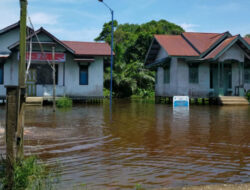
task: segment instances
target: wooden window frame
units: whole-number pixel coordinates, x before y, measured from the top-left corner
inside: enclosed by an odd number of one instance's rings
[[[250,63],[246,64],[248,63],[244,64],[244,83],[249,84],[250,84]],[[248,78],[247,76],[248,74]]]
[[[166,66],[162,69],[164,69],[163,74],[163,83],[165,84],[169,84],[170,82],[170,66]]]
[[[81,86],[85,86],[89,85],[89,65],[80,65],[79,63],[79,85]],[[81,84],[81,72],[82,68],[86,68],[85,69],[87,72],[87,84]]]
[[[191,64],[193,63],[189,64],[189,83],[192,84],[199,84],[199,65],[197,64]],[[191,79],[192,72],[191,74],[193,68],[194,69],[198,69],[196,70],[197,74],[194,75],[197,75],[197,78],[193,79],[192,77]]]
[[[2,75],[0,79],[0,85],[3,85],[4,83],[4,64],[1,64],[0,62],[0,68],[2,71]]]

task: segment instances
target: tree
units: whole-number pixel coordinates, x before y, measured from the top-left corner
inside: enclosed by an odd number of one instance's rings
[[[245,36],[246,38],[250,38],[250,34],[246,34]]]
[[[154,34],[173,34],[173,35],[181,33],[185,31],[179,26],[164,20],[159,21],[151,21],[147,23],[139,25],[137,24],[127,24],[129,23],[119,25],[117,21],[115,21],[114,43],[115,58],[113,81],[115,96],[120,97],[128,97],[136,93],[141,90],[154,91],[154,82],[155,75],[154,71],[146,70],[144,67],[144,61],[149,47],[152,41]],[[99,36],[94,40],[99,41],[104,41],[110,44],[111,22],[103,24],[103,29]],[[106,66],[105,71],[105,78],[104,87],[109,88],[110,75],[109,77],[110,68]]]

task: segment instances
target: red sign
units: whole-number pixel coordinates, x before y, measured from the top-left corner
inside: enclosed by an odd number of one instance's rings
[[[52,53],[50,52],[45,52],[44,54],[41,52],[32,52],[31,57],[31,61],[53,61],[52,57]],[[65,62],[66,60],[66,55],[63,53],[55,53],[55,62]],[[26,60],[28,61],[30,57],[30,52],[27,52],[26,55]]]

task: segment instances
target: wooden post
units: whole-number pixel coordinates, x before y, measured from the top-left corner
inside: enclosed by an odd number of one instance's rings
[[[52,50],[52,54],[53,68],[53,112],[57,111],[56,110],[56,87],[55,72],[55,48],[53,45]]]
[[[15,148],[14,150],[15,144],[15,134],[17,126],[17,120],[18,106],[17,102],[18,98],[18,86],[6,86],[7,90],[7,104],[6,109],[7,107],[6,114],[6,160],[7,168],[6,166],[7,184],[7,189],[10,190],[12,189],[14,182],[14,173],[15,153]]]
[[[27,7],[27,0],[20,0],[21,11],[20,16],[20,44],[19,51],[20,49],[19,68],[19,83],[18,102],[18,110],[17,137],[16,141],[17,149],[17,159],[18,161],[22,159],[23,157],[23,131],[24,117],[25,97],[25,93],[26,89],[25,84],[25,80],[26,60],[26,31],[27,25],[26,27]]]

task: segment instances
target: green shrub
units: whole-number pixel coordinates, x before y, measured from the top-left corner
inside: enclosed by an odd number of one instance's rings
[[[142,89],[137,89],[136,95],[142,98],[148,99],[149,98],[154,98],[155,96],[155,92],[153,91]]]
[[[104,98],[109,98],[110,96],[110,90],[109,90],[106,88],[104,88],[103,93]]]
[[[246,96],[249,101],[250,99],[250,91],[249,89],[246,93]]]
[[[72,107],[72,103],[73,105],[72,101],[73,100],[67,97],[63,97],[59,98],[56,102],[56,106],[59,108],[67,108]]]
[[[14,185],[12,189],[15,190],[25,190],[23,189],[30,190],[36,189],[43,190],[47,190],[53,189],[53,186],[56,182],[57,177],[53,177],[51,171],[44,164],[40,163],[38,163],[38,160],[34,157],[30,157],[25,159],[17,164],[14,165]],[[7,185],[6,172],[6,161],[3,159],[1,159],[0,164],[0,189],[5,189],[3,188]]]

